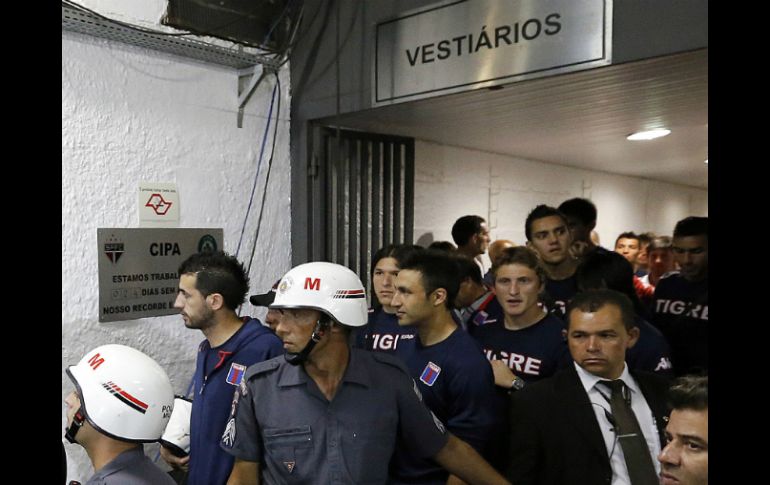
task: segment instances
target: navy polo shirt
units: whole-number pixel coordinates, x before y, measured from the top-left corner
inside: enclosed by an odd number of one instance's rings
[[[474,328],[471,334],[481,345],[488,360],[503,360],[515,375],[530,383],[553,375],[558,369],[567,367],[572,361],[562,332],[564,325],[560,319],[552,315],[546,315],[543,319],[531,326],[518,330],[510,330],[505,327],[503,317],[493,323]]]
[[[416,332],[415,328],[411,326],[402,326],[398,324],[398,320],[395,314],[390,314],[380,308],[376,310],[369,309],[368,324],[362,328],[355,329],[354,334],[354,347],[361,349],[390,353],[395,353],[397,347],[400,341],[404,340],[413,339]]]
[[[503,412],[496,397],[493,372],[478,343],[459,327],[442,342],[427,347],[422,345],[418,334],[414,340],[402,343],[397,350],[397,356],[403,359],[422,394],[426,405],[446,426],[450,432],[470,445],[483,455],[487,454],[487,448],[495,430],[503,421]],[[449,473],[432,460],[418,459],[398,449],[394,456],[391,468],[393,477],[392,483],[445,483]]]

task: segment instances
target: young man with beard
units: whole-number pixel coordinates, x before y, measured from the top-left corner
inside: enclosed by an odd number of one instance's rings
[[[249,288],[249,279],[242,264],[230,255],[220,251],[198,253],[191,256],[180,265],[178,272],[180,276],[178,293],[174,307],[179,309],[186,328],[201,330],[206,338],[199,346],[194,377],[194,391],[190,429],[190,455],[179,459],[163,446],[160,455],[173,467],[181,468],[189,464],[188,485],[216,485],[226,483],[235,459],[218,446],[230,412],[234,393],[249,366],[282,354],[281,342],[271,330],[252,317],[239,317],[235,311],[244,301]]]

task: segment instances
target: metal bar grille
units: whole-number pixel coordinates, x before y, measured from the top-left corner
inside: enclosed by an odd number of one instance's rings
[[[324,147],[314,152],[321,154],[324,159],[319,161],[322,173],[326,174],[325,180],[317,176],[311,185],[319,188],[312,193],[324,194],[318,198],[319,203],[323,200],[323,227],[311,222],[307,227],[322,231],[326,252],[313,251],[314,258],[342,264],[354,270],[361,278],[368,290],[370,285],[369,277],[372,253],[384,245],[395,243],[412,243],[413,234],[414,160],[414,139],[320,127],[316,126],[318,137],[312,136]],[[318,238],[320,234],[314,233],[307,236]],[[312,211],[311,217],[316,217],[317,211]]]

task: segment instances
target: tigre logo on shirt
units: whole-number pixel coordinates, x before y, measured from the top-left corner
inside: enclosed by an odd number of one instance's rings
[[[693,303],[679,300],[661,299],[655,301],[655,314],[684,315],[691,318],[708,321],[708,305],[696,304],[698,305],[693,305]]]

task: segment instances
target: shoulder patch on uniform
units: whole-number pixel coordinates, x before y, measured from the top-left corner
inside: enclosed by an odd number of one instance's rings
[[[265,361],[254,364],[248,367],[245,374],[243,378],[244,380],[248,380],[256,376],[277,370],[280,365],[279,359],[283,360],[283,355],[275,358]]]
[[[440,367],[434,363],[429,361],[426,365],[421,374],[419,379],[424,383],[429,386],[433,386],[438,376],[441,372],[441,367]]]
[[[240,383],[247,368],[247,366],[240,364],[236,363],[232,363],[226,377],[226,382],[237,387]]]

